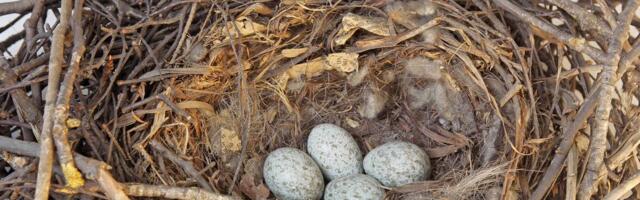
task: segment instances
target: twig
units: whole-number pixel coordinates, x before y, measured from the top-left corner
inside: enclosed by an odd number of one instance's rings
[[[32,84],[41,82],[48,79],[46,78],[48,77],[41,77],[33,80],[29,80],[23,81],[7,87],[0,88],[0,94],[14,90],[20,88],[28,86]]]
[[[571,15],[578,23],[584,30],[592,32],[596,34],[598,39],[605,39],[610,36],[612,31],[611,28],[607,22],[580,6],[574,3],[569,0],[547,0],[551,3],[561,8]]]
[[[606,162],[606,166],[610,169],[614,169],[621,165],[624,161],[628,159],[629,155],[637,150],[638,145],[640,145],[640,129],[638,126],[640,123],[640,117],[630,122],[634,128],[629,132],[631,132],[630,136],[622,141],[620,146],[618,150],[609,157]]]
[[[34,5],[30,17],[24,25],[24,26],[26,33],[25,41],[27,45],[27,50],[29,51],[33,51],[33,45],[34,41],[33,38],[35,34],[37,24],[42,15],[44,8],[45,1],[43,0],[34,0]]]
[[[198,170],[196,170],[192,163],[184,160],[167,148],[159,142],[154,139],[149,144],[164,157],[168,159],[174,163],[179,166],[188,174],[197,181],[200,186],[210,192],[213,192],[214,190],[204,178],[198,174]]]
[[[173,53],[173,54],[169,62],[170,63],[174,63],[177,56],[183,44],[187,34],[189,30],[195,16],[197,8],[197,2],[193,2],[191,8],[190,13],[187,20],[183,31],[180,37],[177,48]]]
[[[248,135],[248,130],[251,123],[249,116],[251,112],[249,102],[250,104],[250,97],[247,91],[247,74],[245,74],[241,58],[243,54],[243,51],[238,51],[235,37],[231,35],[231,31],[229,28],[225,28],[225,35],[229,38],[231,47],[233,51],[235,60],[237,64],[237,72],[236,83],[239,91],[237,96],[238,100],[239,120],[240,120],[239,125],[241,133],[241,149],[237,164],[235,167],[233,178],[230,186],[227,191],[227,193],[231,194],[237,181],[247,153]],[[224,2],[224,8],[221,8],[220,5],[216,5],[223,11],[223,18],[225,23],[236,22],[233,16],[229,14],[229,6],[227,2]],[[232,23],[236,33],[240,32],[236,23]]]
[[[37,67],[45,64],[49,61],[50,55],[49,53],[44,53],[38,57],[20,65],[13,68],[13,69],[17,75],[22,75],[32,70]]]
[[[79,169],[89,178],[97,181],[110,199],[127,200],[129,199],[126,194],[122,190],[123,187],[111,176],[111,174],[106,170],[110,168],[106,163],[93,159],[84,156],[79,154],[75,154],[74,157]],[[17,140],[2,136],[0,136],[0,151],[6,151],[24,156],[37,157],[41,154],[41,149],[39,145],[35,143]]]
[[[627,71],[632,69],[632,67],[635,68],[635,66],[631,64],[636,61],[640,56],[640,38],[637,38],[633,45],[631,50],[625,54],[623,56],[620,61],[618,72],[618,77],[623,77],[621,76],[627,72]]]
[[[606,195],[603,200],[615,200],[622,199],[623,196],[639,184],[640,184],[640,173],[636,173],[620,184]]]
[[[165,95],[163,94],[159,94],[144,99],[135,103],[131,104],[130,105],[123,108],[122,109],[122,113],[126,113],[137,107],[139,107],[146,104],[156,100],[161,100],[171,108],[173,112],[182,116],[189,120],[191,119],[191,116],[183,109],[179,107]]]
[[[0,3],[0,15],[10,14],[11,13],[22,13],[31,10],[35,3],[31,0],[25,0],[23,1],[17,1],[2,3]],[[47,0],[47,3],[54,2],[57,0]]]
[[[141,184],[125,184],[125,192],[131,196],[144,197],[153,197],[173,199],[190,200],[196,199],[201,200],[231,200],[238,199],[233,197],[209,192],[196,187],[188,188],[176,187]]]
[[[576,145],[573,145],[568,154],[567,162],[566,189],[567,187],[565,194],[565,200],[576,200],[577,188],[578,164],[579,160],[578,159],[578,155],[576,147]]]
[[[53,163],[53,157],[54,151],[51,130],[53,128],[54,114],[54,105],[56,100],[64,56],[64,41],[68,26],[68,22],[71,14],[72,0],[62,0],[60,22],[55,29],[53,35],[49,63],[49,77],[47,87],[46,100],[43,119],[44,121],[41,129],[40,138],[40,142],[39,161],[35,197],[36,200],[44,200],[48,199],[49,194]]]
[[[59,93],[57,98],[54,115],[53,131],[52,133],[59,161],[66,180],[67,186],[74,190],[84,185],[84,179],[74,163],[72,147],[69,143],[68,134],[68,129],[66,125],[66,120],[69,114],[70,100],[73,93],[74,83],[80,67],[80,63],[85,51],[85,44],[82,23],[82,9],[84,0],[75,0],[73,17],[71,26],[73,33],[73,51],[69,68],[68,68],[63,81],[59,89]]]
[[[40,132],[39,125],[43,119],[42,114],[36,106],[30,99],[25,91],[21,89],[17,89],[10,92],[11,97],[18,112],[19,117],[23,119],[32,126],[33,132],[38,133]],[[16,85],[17,75],[12,70],[8,68],[8,63],[1,54],[0,57],[0,82],[3,87],[8,87],[12,85]],[[32,139],[31,136],[25,135],[26,138]],[[37,138],[40,136],[36,133],[34,136]]]
[[[582,38],[575,37],[568,33],[558,29],[554,26],[545,22],[514,4],[510,1],[506,0],[493,0],[497,5],[504,9],[508,11],[512,14],[516,16],[521,20],[527,22],[532,25],[548,34],[552,35],[570,47],[575,50],[586,54],[593,59],[600,62],[607,62],[607,60],[604,52],[588,45],[587,45],[586,41]]]
[[[629,31],[630,24],[639,5],[640,1],[636,0],[629,0],[621,13],[618,17],[617,24],[610,39],[607,51],[609,55],[605,66],[603,70],[599,75],[601,83],[602,90],[598,100],[598,105],[594,117],[595,126],[591,133],[589,149],[589,156],[587,161],[586,172],[581,182],[578,194],[578,199],[583,200],[590,200],[593,193],[597,190],[598,184],[602,177],[600,171],[604,161],[604,156],[607,145],[607,135],[609,124],[609,117],[612,107],[611,102],[613,93],[615,89],[616,73],[619,64],[623,43],[627,40]]]
[[[555,151],[555,155],[544,173],[543,177],[538,181],[538,185],[530,197],[531,200],[538,200],[543,199],[549,189],[553,184],[560,173],[568,153],[573,145],[575,137],[578,132],[583,126],[589,116],[594,112],[600,88],[598,86],[585,101],[579,110],[573,122],[563,131],[561,143]]]

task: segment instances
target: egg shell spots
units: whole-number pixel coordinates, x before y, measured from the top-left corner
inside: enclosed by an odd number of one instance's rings
[[[376,180],[370,176],[361,174],[350,175],[352,176],[343,177],[339,178],[332,181],[327,185],[326,190],[324,196],[324,200],[379,200],[384,199],[384,190],[380,187],[380,183]]]
[[[431,166],[429,158],[425,152],[421,148],[414,144],[400,141],[394,141],[382,145],[374,149],[365,156],[363,164],[365,172],[380,181],[384,186],[395,187],[419,181],[426,180],[430,176]]]
[[[307,150],[312,158],[316,161],[325,176],[328,180],[332,180],[336,178],[362,173],[362,164],[363,156],[355,140],[347,131],[340,127],[332,124],[321,124],[316,126],[312,129],[307,142]]]
[[[300,199],[321,199],[324,187],[324,182],[321,171],[312,158],[302,151],[294,148],[279,148],[269,154],[265,161],[263,170],[266,184],[274,195],[279,199],[287,200]]]

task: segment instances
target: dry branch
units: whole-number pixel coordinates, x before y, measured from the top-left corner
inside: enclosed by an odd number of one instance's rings
[[[32,9],[35,4],[35,0],[24,0],[20,1],[16,1],[10,2],[0,3],[0,15],[3,15],[13,13],[23,13],[28,11]],[[56,2],[56,0],[46,0],[46,3],[49,3]]]
[[[586,172],[582,179],[578,193],[578,199],[583,200],[587,200],[591,199],[592,194],[596,191],[600,181],[606,173],[601,173],[600,171],[604,162],[604,156],[607,146],[607,134],[609,126],[609,117],[612,107],[611,102],[617,79],[616,74],[621,56],[623,43],[626,42],[629,35],[629,28],[632,20],[639,5],[640,1],[636,0],[629,0],[621,14],[618,16],[617,23],[609,42],[607,61],[603,70],[599,75],[599,79],[602,89],[598,101],[598,105],[594,114],[595,120],[595,126],[591,134],[589,149],[589,154]]]
[[[577,37],[558,29],[554,26],[540,19],[535,16],[524,10],[520,7],[507,0],[493,0],[497,5],[506,10],[528,24],[545,32],[546,34],[551,35],[565,44],[575,50],[586,54],[593,59],[599,62],[607,62],[606,54],[600,50],[592,47],[588,45],[584,38]]]
[[[640,173],[636,173],[620,184],[606,195],[603,200],[616,200],[621,199],[624,195],[630,191],[639,184],[640,184]]]
[[[44,121],[41,129],[40,138],[40,148],[39,155],[38,176],[36,185],[35,200],[45,200],[49,198],[49,193],[54,157],[54,150],[52,138],[52,131],[54,119],[54,107],[56,100],[62,67],[64,60],[64,41],[68,26],[68,22],[71,14],[72,4],[72,0],[62,0],[60,22],[55,29],[53,35],[49,63],[48,88],[46,95],[46,100],[43,119]]]
[[[74,154],[75,162],[85,175],[91,179],[96,180],[110,199],[117,199],[128,200],[127,196],[122,190],[123,187],[115,180],[107,170],[110,168],[107,164],[100,161],[89,158],[79,154]],[[40,146],[34,143],[17,140],[2,136],[0,136],[0,150],[31,157],[39,157],[41,149]]]
[[[577,4],[569,0],[548,0],[548,1],[561,8],[571,15],[579,24],[584,30],[589,31],[595,34],[597,38],[605,40],[610,36],[612,32],[611,28],[608,23],[601,18],[593,14],[587,10],[583,8]]]
[[[214,190],[209,184],[207,180],[202,177],[195,168],[191,162],[183,160],[177,155],[163,145],[158,141],[154,139],[150,143],[151,146],[163,156],[182,168],[187,174],[191,175],[191,177],[197,181],[200,186],[210,192],[213,192]]]
[[[234,200],[238,198],[236,198],[229,196],[217,194],[206,191],[199,188],[183,188],[179,187],[163,186],[143,184],[127,184],[125,188],[125,192],[131,196],[144,197],[153,197],[174,199],[189,200],[195,199],[208,200]]]

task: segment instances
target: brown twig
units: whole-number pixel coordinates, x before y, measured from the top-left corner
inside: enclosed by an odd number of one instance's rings
[[[68,68],[63,81],[60,86],[55,108],[54,116],[53,131],[52,133],[59,161],[67,183],[67,186],[74,190],[84,185],[84,180],[80,172],[75,165],[73,157],[73,151],[68,138],[68,130],[66,123],[69,113],[71,96],[73,93],[74,84],[80,67],[80,62],[85,52],[84,35],[82,24],[82,9],[84,0],[75,0],[73,17],[71,25],[73,34],[73,51],[69,68]]]
[[[32,9],[35,3],[35,2],[30,0],[26,0],[24,1],[16,1],[10,2],[0,3],[0,15],[3,15],[13,13],[21,13],[26,12]],[[55,2],[55,0],[47,0],[47,3]]]
[[[34,0],[34,5],[30,17],[24,25],[24,26],[26,33],[25,40],[27,44],[27,50],[32,52],[33,48],[33,44],[34,42],[33,38],[35,34],[36,31],[36,27],[41,17],[44,10],[45,0]]]
[[[590,200],[592,195],[597,189],[598,183],[602,179],[600,171],[604,161],[604,156],[607,146],[607,134],[609,126],[609,117],[612,107],[611,102],[613,93],[615,89],[616,74],[621,57],[621,53],[623,44],[627,39],[629,35],[629,27],[636,10],[640,5],[640,1],[636,0],[630,0],[626,4],[622,13],[618,16],[617,23],[609,42],[607,61],[603,71],[599,74],[599,78],[602,84],[602,89],[601,94],[598,99],[598,105],[594,117],[595,126],[591,133],[589,149],[589,155],[586,168],[586,174],[583,176],[578,193],[578,199],[583,200]]]
[[[582,7],[574,3],[569,0],[547,0],[551,3],[561,8],[566,12],[572,16],[584,30],[589,31],[596,34],[598,39],[605,39],[609,37],[612,32],[611,28],[607,22],[601,18],[598,17]]]
[[[532,200],[538,200],[543,199],[549,189],[555,181],[560,173],[566,157],[574,143],[574,140],[578,132],[583,126],[589,116],[594,112],[596,105],[596,101],[598,98],[600,88],[596,88],[589,97],[588,97],[580,108],[573,122],[563,131],[561,143],[555,151],[555,155],[544,173],[543,177],[538,181],[538,185],[529,198]]]
[[[190,13],[186,22],[185,27],[180,37],[177,45],[177,49],[174,51],[169,63],[174,63],[176,58],[178,55],[189,30],[195,16],[197,8],[197,2],[193,2],[190,11]]]
[[[126,184],[125,191],[128,194],[132,196],[143,197],[152,197],[173,199],[190,200],[194,199],[209,200],[233,200],[238,199],[233,197],[214,193],[203,190],[199,188],[184,188],[178,187],[164,186],[141,184]]]
[[[50,184],[52,173],[54,151],[51,130],[53,128],[54,116],[54,107],[58,90],[63,61],[64,59],[63,53],[64,49],[64,41],[68,26],[68,22],[71,14],[72,4],[72,0],[62,0],[60,22],[55,29],[53,35],[49,63],[49,74],[44,113],[43,122],[40,135],[40,151],[35,197],[36,200],[46,200],[49,196]]]
[[[150,143],[151,146],[163,156],[182,168],[184,171],[197,181],[200,186],[210,192],[214,192],[214,189],[209,185],[208,181],[204,179],[201,175],[198,174],[198,170],[196,170],[192,163],[184,160],[167,148],[158,141],[154,139]]]
[[[568,46],[575,50],[586,54],[596,61],[603,62],[607,62],[605,53],[597,49],[587,45],[586,41],[582,38],[576,37],[570,34],[558,29],[554,26],[540,19],[535,16],[524,10],[520,7],[507,0],[494,0],[495,3],[502,8],[508,11],[512,14],[516,16],[521,20],[526,22],[531,25],[543,31],[548,34],[553,35],[557,39],[558,39]]]
[[[579,162],[577,150],[575,145],[573,145],[573,146],[570,150],[567,157],[567,164],[566,187],[565,200],[575,200],[576,198],[577,191],[578,171],[578,162]]]
[[[107,164],[100,161],[89,158],[79,154],[74,154],[75,162],[80,170],[89,178],[97,181],[110,199],[117,199],[128,200],[127,195],[122,190],[123,187],[115,180],[107,170],[110,168]],[[38,157],[41,153],[41,147],[35,143],[17,140],[2,136],[0,136],[0,150],[9,152],[25,156]]]
[[[615,200],[622,199],[622,197],[632,189],[638,185],[640,184],[640,173],[636,173],[623,182],[621,183],[615,188],[608,193],[604,198],[604,200]]]

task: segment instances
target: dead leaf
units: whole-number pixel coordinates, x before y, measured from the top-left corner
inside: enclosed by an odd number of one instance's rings
[[[345,120],[346,124],[350,127],[352,128],[356,128],[360,126],[360,123],[357,121],[349,117],[348,116]]]
[[[283,49],[281,53],[282,55],[283,56],[287,58],[294,58],[308,51],[308,48],[304,47],[306,48],[299,48],[287,49]]]
[[[262,3],[255,3],[246,8],[239,16],[246,16],[252,13],[258,13],[258,14],[271,16],[273,14],[273,10],[269,7]]]
[[[286,74],[288,74],[289,78],[300,78],[301,75],[304,75],[308,77],[313,77],[318,75],[324,71],[325,71],[325,63],[323,58],[317,58],[308,62],[300,64],[295,65],[288,70],[287,70]]]
[[[430,158],[438,158],[446,156],[452,154],[456,152],[461,148],[463,148],[461,146],[451,145],[446,145],[446,146],[431,148],[426,149],[426,151]]]
[[[230,130],[225,128],[221,128],[220,131],[221,137],[221,141],[223,149],[229,151],[233,152],[237,152],[241,150],[241,141],[237,132],[233,130]]]
[[[357,69],[358,67],[358,58],[359,54],[355,53],[332,53],[334,54],[329,54],[326,59],[327,65],[330,66],[330,69],[334,69],[341,72],[351,72]]]
[[[243,175],[243,176],[239,184],[239,189],[240,187],[241,192],[251,199],[254,200],[261,200],[266,199],[268,198],[270,194],[270,190],[262,183],[258,184],[255,183],[255,180],[253,176],[249,175]]]
[[[363,29],[380,36],[388,36],[392,35],[392,31],[386,19],[381,17],[363,16],[358,15],[351,13],[347,13],[342,19],[342,23],[341,28],[338,32],[334,41],[337,45],[341,45],[345,44],[347,40],[351,38],[354,33],[359,29]]]
[[[286,88],[289,79],[299,79],[303,75],[308,78],[318,76],[323,72],[327,70],[334,70],[347,73],[356,70],[359,66],[358,62],[358,58],[359,54],[355,53],[334,53],[324,57],[316,58],[308,62],[299,64],[293,66],[280,76],[276,79],[278,87],[282,89]]]
[[[237,36],[237,32],[239,32],[241,36],[246,36],[253,35],[253,34],[265,31],[267,29],[266,26],[252,21],[252,20],[246,17],[240,17],[234,22],[227,22],[226,27],[229,31],[231,36]],[[235,22],[235,26],[234,28],[234,24]],[[237,26],[237,30],[236,32],[236,28]]]
[[[586,135],[582,134],[578,134],[575,139],[575,143],[576,147],[579,151],[580,152],[584,152],[588,149],[589,143],[590,142],[588,137]]]

